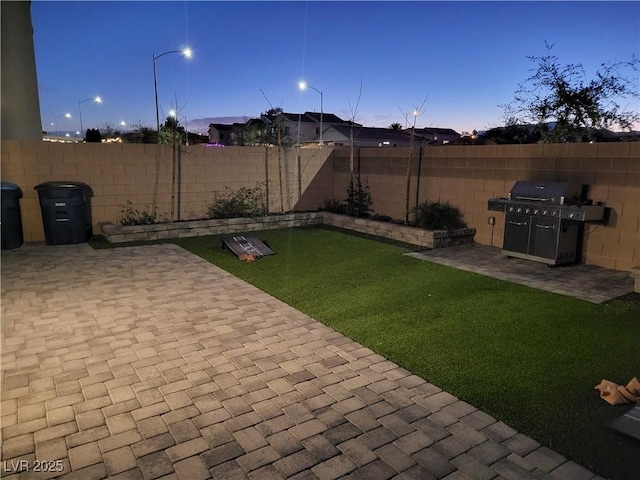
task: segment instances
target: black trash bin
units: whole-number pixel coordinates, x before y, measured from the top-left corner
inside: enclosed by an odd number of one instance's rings
[[[38,192],[43,221],[46,243],[50,245],[71,244],[84,243],[92,236],[91,204],[90,200],[93,193],[89,186],[81,182],[50,181],[39,184],[35,188]]]
[[[1,233],[1,249],[12,249],[20,247],[23,242],[23,232],[21,214],[19,200],[23,195],[21,189],[15,184],[8,182],[1,182]]]

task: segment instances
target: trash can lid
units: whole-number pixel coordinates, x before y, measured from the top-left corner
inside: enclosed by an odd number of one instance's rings
[[[42,190],[67,189],[85,189],[92,197],[93,193],[91,188],[86,184],[82,182],[64,181],[47,181],[35,186],[34,189],[39,191]]]
[[[19,186],[13,183],[9,182],[0,182],[1,184],[1,190],[7,192],[15,192],[18,196],[19,198],[22,197],[22,191]]]

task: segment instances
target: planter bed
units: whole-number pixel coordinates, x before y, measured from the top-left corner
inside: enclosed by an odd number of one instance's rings
[[[431,249],[471,243],[476,232],[475,228],[470,228],[451,230],[440,230],[434,231],[393,223],[322,212],[323,218],[323,224],[402,242]]]
[[[211,235],[318,225],[322,224],[398,241],[430,249],[472,243],[476,230],[472,228],[432,231],[398,224],[348,216],[325,212],[306,212],[250,218],[219,219],[197,220],[147,225],[121,226],[110,223],[100,223],[101,234],[110,242],[115,243]]]
[[[123,226],[110,223],[100,223],[101,234],[111,243],[116,243],[186,237],[211,235],[296,227],[322,224],[322,212],[310,212],[308,213],[296,213],[250,218],[240,218],[195,220],[180,222],[163,223],[148,225]]]

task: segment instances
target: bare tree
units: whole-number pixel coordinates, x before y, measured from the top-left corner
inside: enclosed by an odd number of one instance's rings
[[[349,118],[350,122],[350,154],[349,169],[350,175],[347,190],[347,214],[359,217],[367,217],[370,215],[372,202],[371,195],[368,184],[363,184],[360,175],[360,168],[356,173],[354,156],[355,148],[355,136],[354,131],[357,126],[356,121],[359,105],[362,95],[363,82],[361,77],[358,97],[355,106],[352,105],[350,100],[348,101],[351,114]]]
[[[410,145],[407,164],[406,179],[405,204],[405,225],[409,225],[410,197],[411,171],[413,158],[413,151],[415,134],[415,130],[417,119],[420,116],[424,114],[423,108],[429,95],[426,95],[424,100],[420,106],[416,106],[411,113],[413,116],[413,123],[411,127],[410,140]],[[407,123],[409,114],[405,114],[401,107],[400,110],[405,118],[405,123]]]
[[[262,117],[272,121],[273,125],[273,132],[275,135],[275,142],[277,150],[279,182],[280,213],[284,213],[284,191],[282,165],[282,149],[283,145],[282,136],[282,125],[283,117],[282,119],[283,110],[280,106],[275,109],[262,89],[260,91],[270,106],[270,109]]]
[[[356,119],[359,105],[362,95],[363,82],[361,77],[359,92],[355,107],[351,103],[350,99],[348,100],[350,112],[349,120],[350,122],[350,156],[349,171],[352,176],[354,172],[354,141],[355,137],[354,134],[354,130],[356,123]]]

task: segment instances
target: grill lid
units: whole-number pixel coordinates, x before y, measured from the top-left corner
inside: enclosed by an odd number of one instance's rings
[[[582,197],[582,186],[573,184],[558,182],[517,181],[509,192],[509,200],[514,201],[523,201],[540,202],[546,204],[562,205],[567,204],[577,204],[581,203]]]

